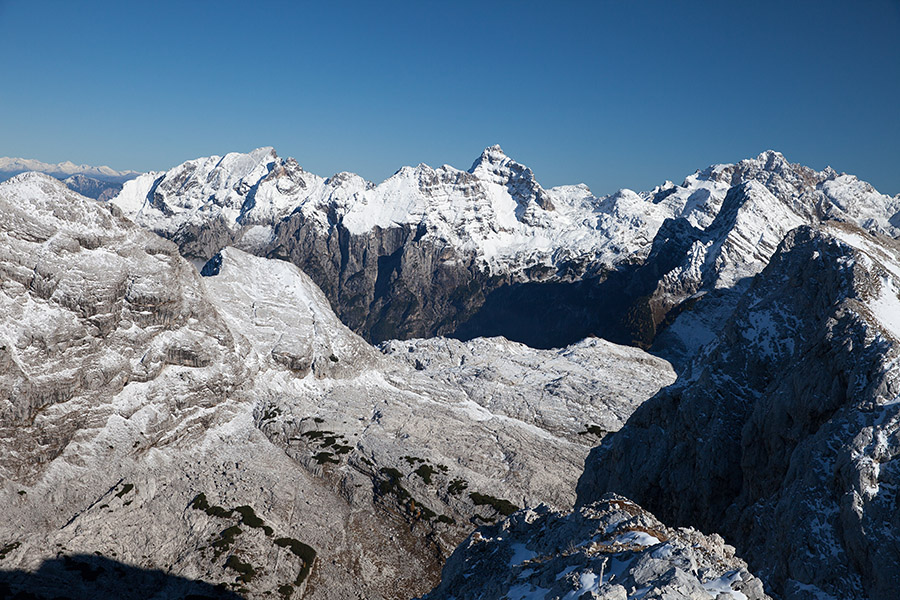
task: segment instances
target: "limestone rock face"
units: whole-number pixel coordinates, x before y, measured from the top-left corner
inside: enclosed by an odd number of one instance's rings
[[[26,592],[50,598],[77,593],[90,598],[92,581],[113,597],[134,593],[128,582],[146,585],[145,594],[216,588],[221,597],[408,598],[434,587],[445,556],[478,525],[491,523],[525,505],[571,506],[583,461],[598,435],[592,425],[615,429],[640,402],[674,377],[666,363],[638,351],[597,342],[562,351],[520,349],[521,361],[511,372],[504,364],[513,345],[501,340],[472,341],[482,369],[502,374],[540,369],[566,375],[567,385],[555,385],[545,377],[528,377],[483,398],[481,386],[463,386],[440,368],[423,369],[389,351],[379,351],[341,323],[314,282],[294,265],[224,247],[199,275],[170,242],[133,225],[112,206],[83,198],[48,176],[27,173],[0,185],[0,505],[0,593]],[[522,412],[519,399],[542,394],[550,399]],[[618,398],[583,395],[589,389],[614,391]],[[120,569],[135,571],[133,578],[107,577]]]
[[[181,408],[197,410],[233,389],[244,371],[234,355],[233,337],[200,292],[200,276],[179,256],[175,245],[151,235],[97,203],[82,198],[51,177],[32,173],[18,176],[0,186],[0,269],[2,273],[0,359],[5,366],[0,391],[0,418],[6,439],[16,440],[29,450],[22,456],[4,453],[0,463],[4,476],[31,479],[41,463],[55,459],[83,426],[100,424],[116,412],[138,410],[129,400],[121,406],[109,406],[110,395],[132,396],[133,388],[150,388],[144,393],[176,398]],[[162,390],[153,383],[166,367],[187,367],[193,381]],[[185,387],[207,387],[209,394],[199,396]],[[58,405],[72,401],[65,410]]]
[[[695,362],[683,378],[642,405],[619,432],[608,437],[591,453],[578,487],[579,505],[587,505],[611,490],[630,496],[674,524],[688,523],[706,530],[722,532],[779,597],[800,599],[823,593],[842,598],[888,599],[896,595],[900,565],[895,487],[900,466],[898,382],[900,260],[895,242],[844,224],[827,224],[816,230],[803,226],[789,233],[763,272],[754,279],[718,338]]]
[[[493,413],[501,413],[511,418],[536,423],[543,429],[579,442],[602,439],[608,432],[617,431],[640,403],[661,388],[675,381],[675,374],[670,364],[635,348],[617,345],[598,338],[591,338],[559,350],[538,350],[501,338],[479,338],[466,342],[445,338],[432,338],[401,341],[394,340],[380,345],[383,352],[404,360],[416,369],[451,386],[461,388],[470,399]],[[581,428],[575,433],[571,424],[573,416]]]
[[[899,197],[887,198],[854,177],[792,165],[774,151],[734,165],[718,165],[641,195],[627,190],[596,199],[584,185],[542,189],[531,170],[491,146],[470,169],[406,167],[378,186],[345,172],[324,180],[268,149],[196,160],[127,182],[112,202],[89,201],[48,176],[26,173],[0,185],[0,505],[0,595],[24,592],[29,575],[47,572],[40,594],[51,599],[97,575],[115,596],[127,590],[101,573],[132,566],[154,591],[216,588],[224,597],[409,598],[435,587],[444,558],[479,525],[446,567],[443,584],[428,597],[763,598],[759,583],[718,537],[668,528],[623,497],[635,499],[669,523],[723,534],[775,597],[797,600],[825,597],[888,600],[900,586],[897,495],[900,416],[900,257],[895,240]],[[535,349],[500,337],[477,337],[492,322],[505,330],[537,332]],[[643,351],[584,336],[594,331],[662,352],[678,367]],[[417,336],[449,332],[469,341]]]
[[[655,517],[624,497],[610,494],[595,502],[566,513],[553,512],[545,506],[518,512],[502,522],[476,531],[451,556],[443,572],[441,584],[421,600],[463,599],[539,599],[543,600],[582,599],[624,600],[642,598],[665,600],[704,600],[724,598],[767,599],[761,581],[748,572],[746,563],[734,555],[735,550],[715,534],[706,536],[693,529],[673,529],[662,524]]]

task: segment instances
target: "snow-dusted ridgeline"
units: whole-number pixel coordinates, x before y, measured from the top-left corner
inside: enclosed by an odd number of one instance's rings
[[[492,292],[500,293],[499,304],[530,308],[515,318],[540,321],[560,331],[537,345],[563,345],[593,332],[619,341],[650,344],[672,309],[703,291],[727,289],[759,272],[785,232],[792,227],[834,218],[893,235],[900,198],[884,196],[854,177],[826,169],[820,172],[787,162],[781,154],[769,151],[736,164],[715,165],[687,177],[680,186],[668,182],[644,194],[625,190],[598,199],[584,184],[543,189],[532,171],[492,146],[466,172],[447,165],[405,167],[378,186],[348,172],[325,179],[303,170],[294,159],[281,159],[271,148],[191,160],[166,172],[145,174],[128,183],[113,202],[136,222],[176,242],[185,256],[201,264],[227,244],[256,254],[287,259],[301,267],[321,287],[344,322],[371,341],[458,333],[462,335],[518,335],[513,329],[486,330],[483,323],[498,323],[493,313],[479,313]],[[696,339],[709,340],[721,318],[702,310],[690,326],[675,329],[673,346],[685,346],[679,354],[693,353]],[[548,314],[574,294],[581,297],[590,292],[615,300],[602,317],[583,315],[565,321],[565,309]],[[649,260],[650,265],[633,283],[633,269]],[[619,279],[608,279],[614,270],[624,273]],[[512,303],[502,290],[513,290]]]

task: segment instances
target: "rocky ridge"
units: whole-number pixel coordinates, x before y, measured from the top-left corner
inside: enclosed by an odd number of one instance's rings
[[[687,524],[725,534],[776,596],[790,600],[833,597],[880,600],[895,597],[900,569],[899,521],[895,510],[900,462],[900,407],[897,403],[900,265],[897,243],[891,238],[870,235],[850,224],[826,223],[815,229],[805,226],[791,230],[763,271],[753,279],[719,335],[678,382],[641,405],[619,432],[609,436],[591,453],[578,487],[578,505],[588,505],[612,490],[632,498],[673,524]]]
[[[440,586],[425,596],[422,600],[501,600],[638,600],[761,600],[770,598],[764,593],[762,582],[749,573],[746,565],[717,534],[706,536],[692,529],[674,529],[665,526],[652,515],[625,498],[611,494],[591,504],[566,513],[557,513],[544,506],[522,511],[496,525],[481,528],[466,539],[448,560]]]
[[[67,187],[83,196],[102,201],[107,201],[117,196],[122,189],[122,183],[104,181],[79,174],[64,178],[63,182]]]
[[[124,182],[137,177],[140,173],[133,171],[116,171],[106,166],[94,167],[87,165],[76,165],[70,162],[55,164],[48,164],[37,160],[2,157],[0,161],[0,182],[25,172],[40,172],[61,180],[72,190],[84,196],[103,201],[107,201],[115,197],[121,192]]]
[[[379,345],[382,351],[403,360],[432,378],[464,391],[472,400],[492,412],[535,423],[556,435],[573,436],[572,419],[586,426],[574,434],[582,439],[600,439],[609,432],[618,430],[642,401],[653,394],[653,390],[675,380],[675,374],[668,363],[635,348],[617,345],[598,338],[587,339],[562,349],[543,351],[501,338],[479,338],[465,342],[448,338],[431,338],[401,341],[395,340]]]

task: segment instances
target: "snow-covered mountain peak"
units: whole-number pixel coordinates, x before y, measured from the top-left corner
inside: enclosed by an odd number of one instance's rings
[[[470,173],[474,173],[477,169],[486,165],[499,166],[505,162],[511,161],[512,159],[506,155],[499,144],[495,144],[484,149],[480,156],[472,165],[469,170]]]
[[[471,296],[471,278],[490,277],[494,286],[508,281],[572,281],[647,259],[663,223],[680,218],[686,226],[668,228],[665,258],[657,267],[665,278],[666,306],[656,307],[656,315],[704,289],[717,289],[760,272],[785,232],[785,228],[832,218],[854,222],[865,228],[889,233],[900,232],[892,225],[900,200],[883,196],[855,178],[789,164],[780,153],[769,151],[735,164],[718,164],[687,177],[680,186],[667,181],[650,192],[621,191],[596,199],[585,185],[543,189],[530,169],[511,158],[498,146],[490,146],[467,172],[450,166],[408,165],[377,185],[351,173],[339,173],[326,180],[302,169],[294,159],[282,159],[271,148],[191,160],[164,173],[147,174],[127,184],[113,202],[135,221],[176,242],[184,255],[202,264],[227,245],[258,255],[288,257],[311,275],[337,307],[351,328],[365,335],[380,317],[370,317],[378,294],[410,294],[384,303],[397,306],[424,296],[437,298],[434,307],[415,306],[422,320],[394,315],[396,326],[416,321],[409,331],[380,334],[370,339],[430,335],[423,322],[441,322],[445,334],[460,324],[436,315],[459,310],[441,295],[458,285],[471,310],[482,299]],[[337,280],[363,275],[365,292],[342,301]],[[719,215],[724,199],[736,185],[730,209]],[[398,285],[408,269],[411,280]],[[706,231],[718,219],[719,227]]]
[[[57,179],[44,173],[37,171],[29,171],[17,175],[4,182],[0,183],[0,185],[15,186],[29,182],[46,182],[47,184],[61,189],[66,187]]]
[[[609,198],[612,201],[622,201],[637,202],[642,201],[641,196],[632,190],[627,188],[621,188],[612,194]]]
[[[790,165],[781,152],[769,149],[761,153],[757,156],[756,161],[763,163],[766,170],[773,171],[778,170]]]
[[[229,172],[236,177],[243,177],[251,173],[260,165],[268,165],[274,163],[278,157],[273,147],[260,147],[248,153],[242,153],[234,152],[226,154],[220,161],[216,168]]]
[[[755,276],[716,335],[677,383],[641,405],[620,432],[605,439],[585,463],[585,474],[579,484],[579,502],[591,501],[612,490],[652,508],[664,508],[666,519],[726,533],[757,571],[765,573],[773,596],[793,600],[816,598],[895,599],[900,561],[897,552],[896,474],[900,465],[900,403],[898,397],[900,338],[900,261],[895,240],[863,231],[857,225],[832,221],[791,228],[761,272]],[[757,240],[731,238],[729,255],[743,242]],[[683,314],[703,310],[703,298]]]
[[[485,181],[505,186],[509,192],[519,204],[526,206],[530,203],[535,203],[544,210],[553,210],[553,205],[549,195],[540,185],[537,181],[532,170],[506,155],[498,144],[485,149],[469,170],[470,173]]]
[[[219,254],[218,275],[202,277],[178,253],[177,246],[116,215],[115,205],[85,199],[48,176],[29,172],[0,186],[0,505],[16,507],[0,524],[0,556],[3,569],[31,569],[52,552],[112,556],[147,569],[176,564],[184,575],[232,583],[235,562],[209,546],[225,528],[235,533],[231,551],[253,561],[256,576],[241,597],[258,598],[290,581],[295,598],[409,597],[436,583],[439,556],[460,541],[475,520],[493,520],[514,503],[568,505],[587,450],[597,434],[584,430],[592,424],[619,428],[636,405],[675,377],[668,365],[637,350],[598,343],[580,344],[567,351],[540,351],[499,340],[447,343],[479,368],[452,373],[437,360],[446,353],[417,345],[412,353],[425,367],[377,351],[337,320],[325,296],[297,266],[224,247]],[[219,167],[225,178],[256,169],[268,156],[201,159],[181,182],[190,191]],[[277,181],[292,181],[296,164],[276,160],[285,175],[258,180],[246,200],[279,199]],[[298,570],[315,562],[314,578],[330,583],[325,593],[307,593],[296,580]],[[208,497],[209,506],[242,506],[259,525],[238,528],[230,510],[208,511],[198,505]],[[344,566],[282,548],[277,539],[307,544],[323,557],[347,556]],[[332,192],[370,194],[362,178],[352,177]],[[383,560],[404,567],[373,576],[369,566]],[[158,173],[143,194],[153,196],[168,176]],[[302,173],[308,189],[320,190],[322,181]],[[316,207],[309,207],[309,228],[318,228]],[[500,505],[480,503],[487,492],[503,501]],[[0,596],[7,597],[9,577],[0,577]],[[479,373],[489,368],[499,376],[487,382]],[[462,171],[432,170],[451,179]],[[372,261],[383,263],[372,246]],[[384,232],[388,244],[397,230]]]

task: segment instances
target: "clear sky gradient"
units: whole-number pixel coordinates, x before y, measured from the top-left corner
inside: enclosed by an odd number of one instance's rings
[[[347,169],[378,183],[405,164],[449,164],[466,169],[485,146],[499,142],[509,155],[531,167],[544,186],[584,182],[599,196],[622,187],[644,190],[717,162],[733,162],[771,148],[783,152],[788,159],[820,169],[828,165],[869,181],[884,193],[900,194],[900,0],[733,2],[616,1],[344,2],[80,1],[0,0],[0,155],[145,170],[166,169],[188,159],[269,145],[323,177]]]

